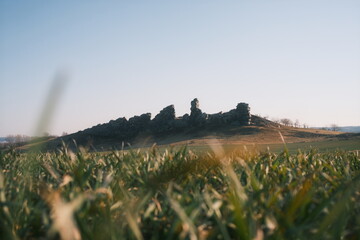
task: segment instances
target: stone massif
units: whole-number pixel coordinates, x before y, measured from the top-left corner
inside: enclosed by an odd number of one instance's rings
[[[251,119],[250,108],[248,104],[246,103],[239,103],[236,108],[236,112],[237,118],[241,125],[249,125],[251,123]]]
[[[175,110],[174,105],[169,105],[160,111],[160,113],[155,116],[151,123],[151,130],[155,133],[165,133],[171,131],[174,127],[176,117],[175,114]]]
[[[203,113],[199,107],[199,102],[197,98],[196,98],[192,101],[191,102],[191,109],[190,107],[191,112],[189,118],[189,125],[195,127],[201,127],[205,125],[206,123],[207,118],[207,114]]]
[[[119,118],[115,120],[111,120],[109,123],[98,125],[80,132],[69,135],[68,136],[83,144],[85,141],[96,140],[116,139],[122,141],[130,142],[136,138],[140,133],[152,134],[156,136],[187,131],[194,131],[202,129],[217,127],[227,125],[246,126],[251,124],[250,106],[246,103],[239,103],[236,108],[224,113],[220,112],[215,114],[209,114],[203,113],[199,106],[199,102],[196,97],[191,103],[190,114],[186,114],[181,117],[176,117],[174,105],[169,105],[163,109],[151,120],[151,113],[146,113],[139,116],[134,116],[128,120],[125,118]]]

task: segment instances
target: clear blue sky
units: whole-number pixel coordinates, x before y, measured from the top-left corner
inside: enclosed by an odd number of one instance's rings
[[[249,102],[253,113],[276,118],[289,118],[313,126],[324,126],[335,123],[341,126],[360,124],[360,1],[280,1],[79,1],[19,1],[1,0],[0,8],[0,136],[11,134],[24,134],[33,135],[46,101],[53,79],[58,71],[67,71],[68,82],[52,117],[49,132],[55,134],[75,132],[122,116],[129,117],[151,111],[153,117],[165,106],[174,104],[178,117],[189,111],[190,101],[195,97],[199,98],[201,109],[208,113],[231,110],[240,102]]]

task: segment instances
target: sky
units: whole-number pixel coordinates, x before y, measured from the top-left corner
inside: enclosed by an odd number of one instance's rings
[[[195,97],[199,99],[201,109],[208,114],[232,110],[240,101],[249,103],[252,113],[271,118],[289,118],[311,126],[328,126],[333,123],[342,126],[360,125],[360,1],[325,1],[315,0],[287,1],[283,0],[253,1],[213,1],[209,0],[161,1],[22,1],[0,0],[0,137],[12,134],[36,135],[45,117],[48,124],[41,130],[58,135],[75,132],[121,117],[127,118],[149,112],[154,116],[164,107],[174,103],[177,117],[190,112],[190,102]]]

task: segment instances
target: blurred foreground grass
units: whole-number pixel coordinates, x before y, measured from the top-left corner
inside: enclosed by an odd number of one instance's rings
[[[73,153],[64,146],[58,153],[19,153],[15,151],[2,152],[0,156],[0,239],[263,239],[360,239],[360,156],[358,151],[338,151],[319,153],[313,149],[306,152],[289,153],[286,149],[280,153],[251,151],[244,149],[233,149],[224,153],[220,147],[215,148],[213,153],[202,153],[196,154],[186,148],[159,150],[155,147],[145,151],[119,151],[108,153],[90,153],[83,150]]]

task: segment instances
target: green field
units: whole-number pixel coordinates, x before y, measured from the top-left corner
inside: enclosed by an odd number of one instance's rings
[[[257,144],[222,144],[221,146],[225,152],[231,152],[239,150],[244,150],[262,152],[271,152],[279,154],[286,148],[290,154],[294,154],[303,151],[311,151],[311,149],[316,149],[316,151],[321,153],[332,152],[339,150],[352,151],[360,151],[360,138],[355,138],[353,139],[342,140],[338,140],[314,141],[305,142],[283,143],[277,143],[263,144],[265,143]],[[211,151],[211,145],[192,145],[188,147],[188,148],[197,153],[205,153]],[[165,150],[170,146],[160,146],[160,149]],[[181,147],[175,147],[175,149],[179,149]]]
[[[270,151],[257,151],[248,147],[213,146],[209,151],[196,149],[178,148],[119,151],[103,153],[90,153],[83,150],[73,153],[64,148],[56,153],[20,153],[10,149],[0,153],[0,239],[218,239],[360,239],[360,156],[358,151],[335,150],[325,142],[323,146],[319,145],[320,151],[313,148],[309,150],[302,144],[283,146],[269,146]]]
[[[290,153],[296,153],[300,150],[301,151],[309,151],[314,148],[315,149],[320,152],[330,152],[338,150],[354,151],[359,150],[360,152],[360,140],[358,139],[350,139],[348,140],[331,140],[323,141],[305,142],[291,143],[287,143],[286,146],[288,149]],[[259,148],[263,150],[265,148],[269,147],[270,151],[281,152],[284,148],[284,144],[272,144],[268,145],[264,144]]]

